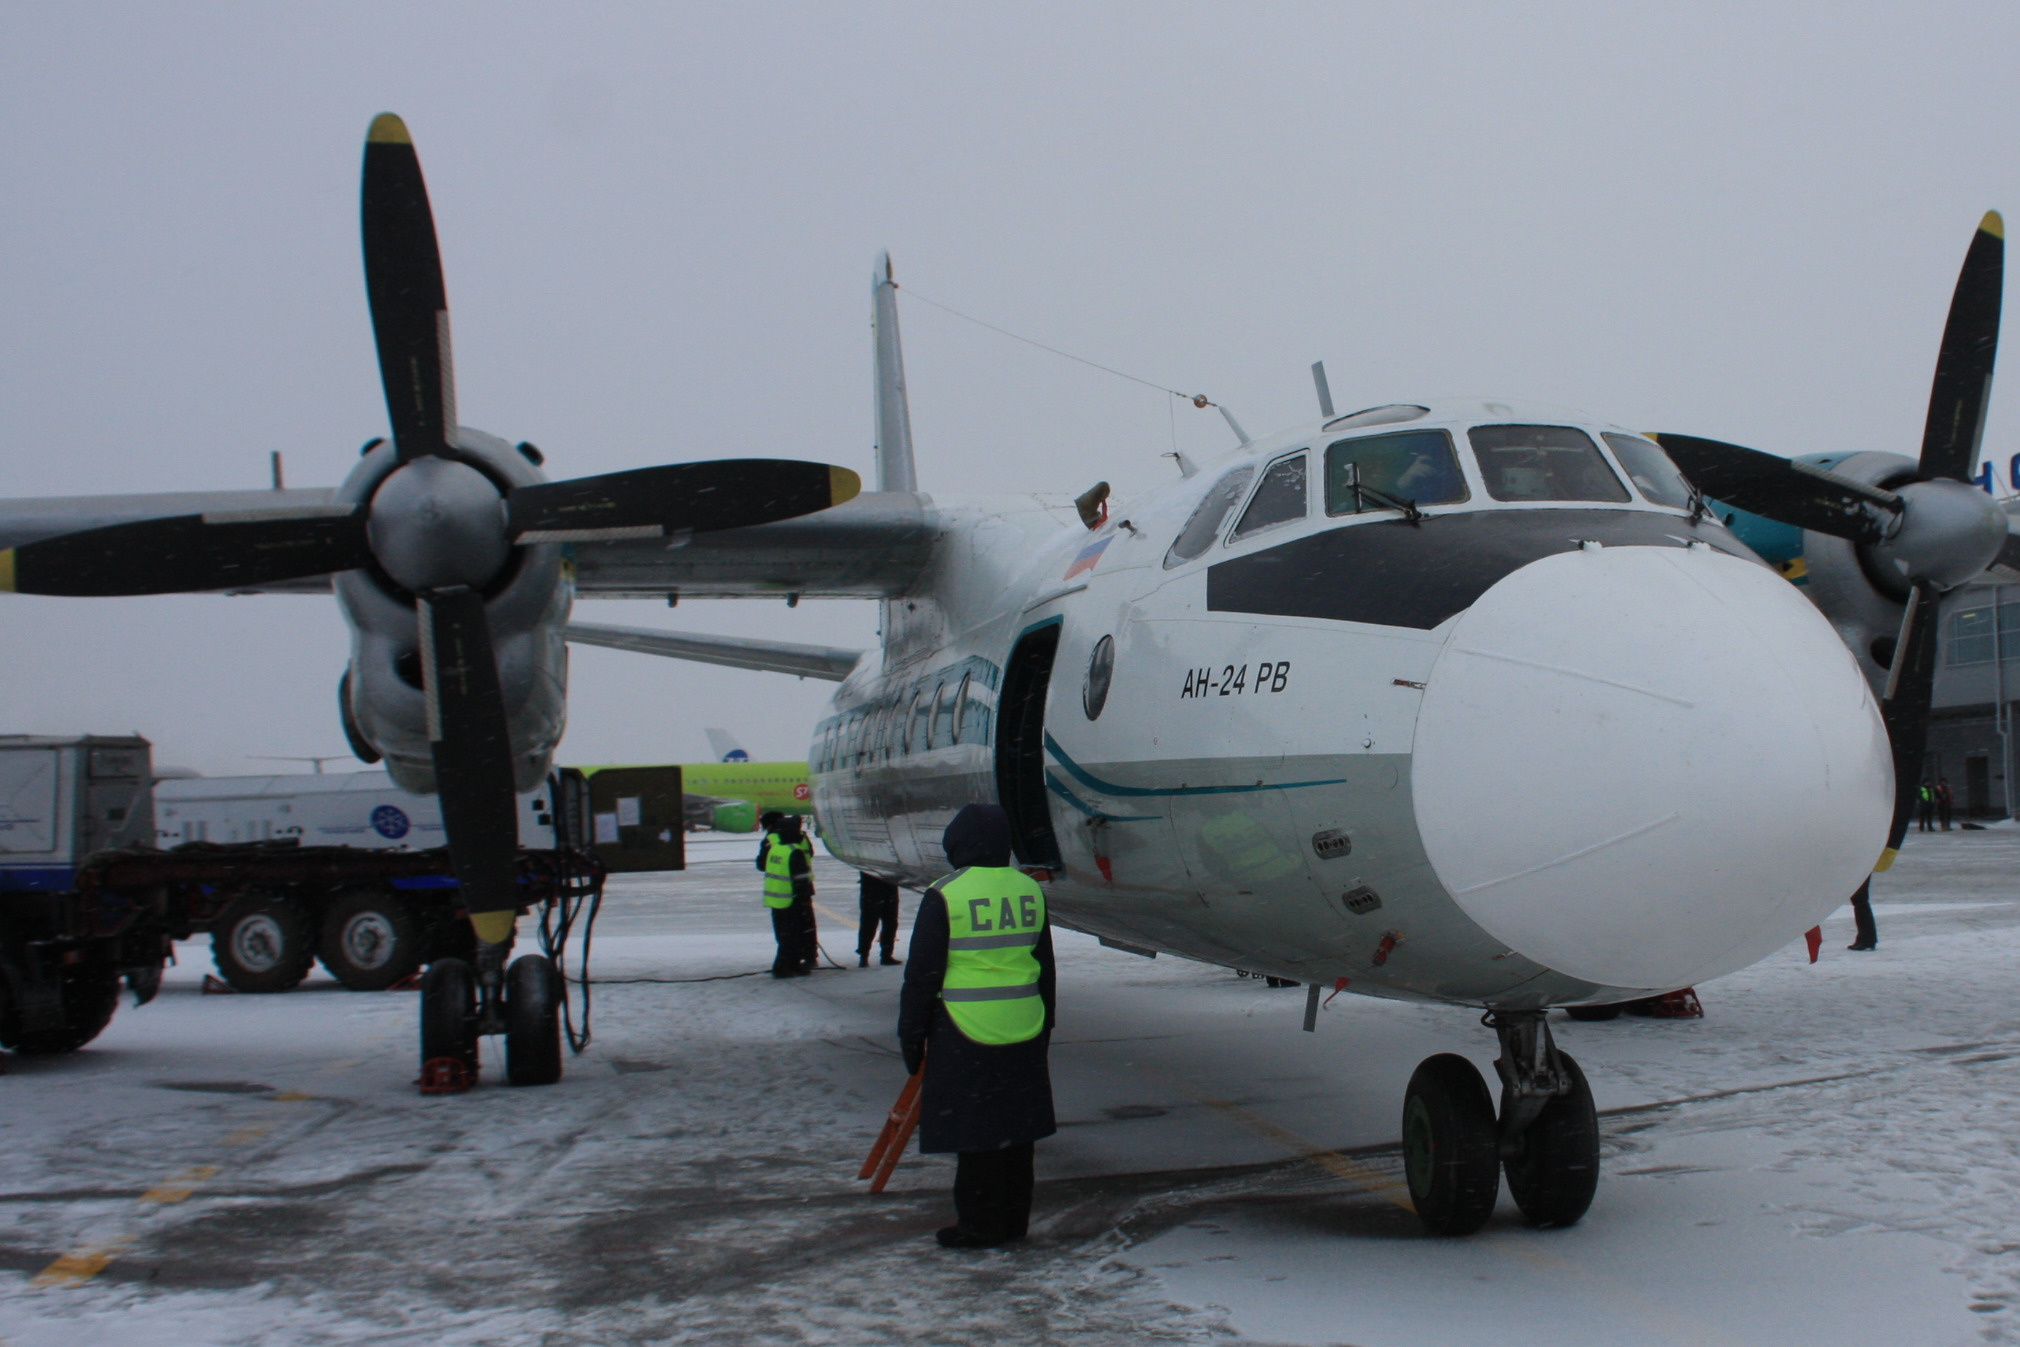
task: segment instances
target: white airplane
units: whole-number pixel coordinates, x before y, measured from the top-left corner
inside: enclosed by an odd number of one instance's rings
[[[0,503],[1,589],[74,594],[336,586],[357,635],[343,705],[358,748],[441,788],[454,847],[458,800],[543,764],[558,727],[562,660],[527,656],[554,695],[510,696],[514,641],[550,653],[566,638],[841,683],[810,751],[815,811],[831,851],[856,866],[922,888],[948,868],[936,839],[962,804],[1000,801],[1012,816],[1019,860],[1045,876],[1053,919],[1139,953],[1163,951],[1352,992],[1480,1007],[1500,1040],[1501,1109],[1470,1062],[1448,1053],[1422,1063],[1405,1094],[1405,1170],[1419,1215],[1433,1231],[1468,1233],[1488,1218],[1504,1171],[1524,1216],[1546,1226],[1579,1220],[1598,1181],[1597,1116],[1582,1072],[1551,1040],[1546,1011],[1660,993],[1746,966],[1811,928],[1858,887],[1890,841],[1895,773],[1880,702],[1831,622],[1711,512],[1654,440],[1565,410],[1495,400],[1399,403],[1335,417],[1321,385],[1322,421],[1253,442],[1138,499],[1028,495],[959,500],[918,491],[889,259],[875,275],[879,491],[858,496],[846,470],[785,464],[767,494],[742,465],[666,468],[549,487],[528,476],[538,456],[454,424],[447,392],[446,321],[423,188],[403,127],[381,121],[367,152],[367,257],[394,433],[337,493],[288,493],[281,517],[247,515],[263,492],[209,496],[196,514],[161,498]],[[876,598],[884,608],[876,652],[565,623],[574,592],[603,596]],[[1865,487],[1834,518],[1906,581],[1906,651],[1929,644],[1917,601],[1991,565],[2001,546],[1956,494]],[[1982,273],[1946,335],[1930,424],[1975,454],[1997,321],[1997,263],[1987,330]],[[423,996],[424,1052],[462,1053],[508,994],[442,961]],[[374,244],[374,173],[399,170],[382,194],[407,213],[401,244]],[[493,834],[473,827],[457,864],[498,865]],[[1897,705],[1926,684],[1890,675]],[[419,693],[425,739],[403,708]]]
[[[1257,441],[1126,504],[1107,495],[951,498],[917,492],[890,259],[874,277],[879,492],[809,518],[699,541],[681,556],[683,595],[778,593],[882,598],[882,647],[866,653],[608,627],[571,627],[574,640],[841,681],[809,752],[816,819],[837,858],[918,889],[946,872],[939,834],[962,804],[999,801],[1012,815],[1019,860],[1045,876],[1053,920],[1139,954],[1168,953],[1362,994],[1480,1006],[1499,1038],[1500,1114],[1473,1065],[1450,1053],[1423,1062],[1406,1091],[1402,1140],[1417,1213],[1434,1232],[1470,1233],[1492,1212],[1502,1170],[1525,1217],[1542,1226],[1575,1223],[1590,1204],[1599,1171],[1597,1118],[1583,1072],[1550,1039],[1547,1008],[1602,1006],[1696,984],[1755,962],[1817,924],[1892,856],[1907,822],[1894,779],[1916,780],[1933,671],[1935,596],[2016,556],[1997,506],[1969,485],[1996,346],[2001,248],[1997,216],[1987,216],[1967,262],[1944,341],[1921,462],[1873,452],[1819,467],[1690,437],[1649,437],[1560,408],[1481,399],[1391,404],[1336,417],[1317,366],[1323,420]],[[1771,567],[1727,526],[1740,507],[1808,529],[1810,589],[1785,554]],[[1662,450],[1675,439],[1736,502],[1708,502]]]

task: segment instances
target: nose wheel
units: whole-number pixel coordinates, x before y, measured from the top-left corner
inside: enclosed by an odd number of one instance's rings
[[[512,1085],[545,1085],[559,1081],[562,1071],[559,973],[550,959],[537,953],[521,957],[501,972],[505,947],[494,946],[480,950],[478,968],[461,959],[443,959],[431,964],[423,978],[421,990],[421,1089],[424,1094],[462,1093],[477,1084],[480,1037],[502,1034],[506,1042],[506,1077]]]
[[[1596,1112],[1588,1084],[1575,1061],[1555,1048],[1543,1011],[1490,1011],[1484,1020],[1500,1038],[1501,1054],[1494,1064],[1503,1084],[1498,1118],[1482,1074],[1464,1057],[1446,1053],[1426,1059],[1414,1073],[1405,1094],[1402,1133],[1406,1179],[1417,1214],[1429,1233],[1464,1236],[1478,1231],[1492,1214],[1504,1169],[1510,1192],[1527,1223],[1541,1227],[1569,1226],[1583,1217],[1595,1194],[1599,1164],[1599,1137]]]

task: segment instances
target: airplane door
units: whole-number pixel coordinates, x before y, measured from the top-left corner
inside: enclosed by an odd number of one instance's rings
[[[1051,821],[1044,775],[1044,713],[1050,677],[1060,638],[1061,622],[1057,618],[1021,636],[1008,661],[998,708],[995,766],[999,799],[1010,818],[1016,858],[1025,865],[1060,867],[1063,863]]]

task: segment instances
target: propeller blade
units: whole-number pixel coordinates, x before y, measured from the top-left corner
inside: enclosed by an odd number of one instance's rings
[[[519,900],[516,873],[518,830],[512,754],[501,686],[482,596],[465,586],[427,592],[418,601],[428,730],[443,822],[464,905],[481,940],[496,944],[509,937]]]
[[[1862,543],[1879,542],[1884,536],[1883,522],[1875,510],[1898,511],[1902,503],[1895,493],[1847,478],[1818,467],[1720,441],[1665,432],[1653,435],[1690,482],[1708,498],[1790,525]]]
[[[1969,481],[1977,456],[1994,373],[2003,284],[2003,221],[1997,211],[1985,214],[1963,262],[1946,323],[1933,382],[1919,465],[1925,475]]]
[[[849,469],[799,460],[739,459],[668,465],[516,488],[508,499],[508,529],[519,543],[610,540],[686,531],[702,532],[750,526],[816,512],[853,498],[861,491],[860,477]]]
[[[384,389],[397,454],[401,462],[445,453],[456,423],[446,294],[432,214],[418,158],[404,122],[386,112],[373,120],[365,146],[361,199],[362,237],[367,289]]]
[[[242,588],[359,568],[370,561],[364,519],[349,508],[309,506],[179,516],[133,522],[61,535],[0,552],[0,590],[31,594],[77,596],[140,595]]]
[[[1936,669],[1937,630],[1940,613],[1939,595],[1933,586],[1925,582],[1914,585],[1907,600],[1881,705],[1890,740],[1896,781],[1896,801],[1886,849],[1876,870],[1886,870],[1898,852],[1917,806]]]

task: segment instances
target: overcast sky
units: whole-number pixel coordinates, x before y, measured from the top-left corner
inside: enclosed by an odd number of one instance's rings
[[[827,5],[219,5],[0,6],[0,492],[22,496],[265,485],[269,450],[284,450],[290,485],[334,484],[384,423],[358,258],[356,199],[362,134],[380,109],[403,114],[422,154],[443,243],[464,422],[543,446],[557,476],[737,454],[805,456],[870,470],[869,274],[881,246],[919,293],[1162,384],[1209,392],[1259,434],[1315,415],[1307,365],[1325,358],[1341,408],[1451,393],[1546,399],[1630,425],[1703,433],[1789,454],[1861,447],[1915,453],[1943,313],[1971,230],[1985,208],[2020,206],[2020,5]],[[5,596],[0,731],[146,733],[161,760],[220,774],[262,769],[247,755],[341,753],[333,696],[348,640],[333,600],[295,597],[66,600]],[[902,310],[922,489],[1078,491],[1105,476],[1124,494],[1169,477],[1172,442],[1201,456],[1233,447],[1219,418],[911,305]],[[707,756],[703,727],[727,726],[757,755],[799,759],[831,685],[578,649],[564,762],[681,761]],[[873,640],[870,604],[588,603],[578,618],[854,645]],[[1986,448],[2002,467],[2020,447],[2020,388],[1995,394]]]

